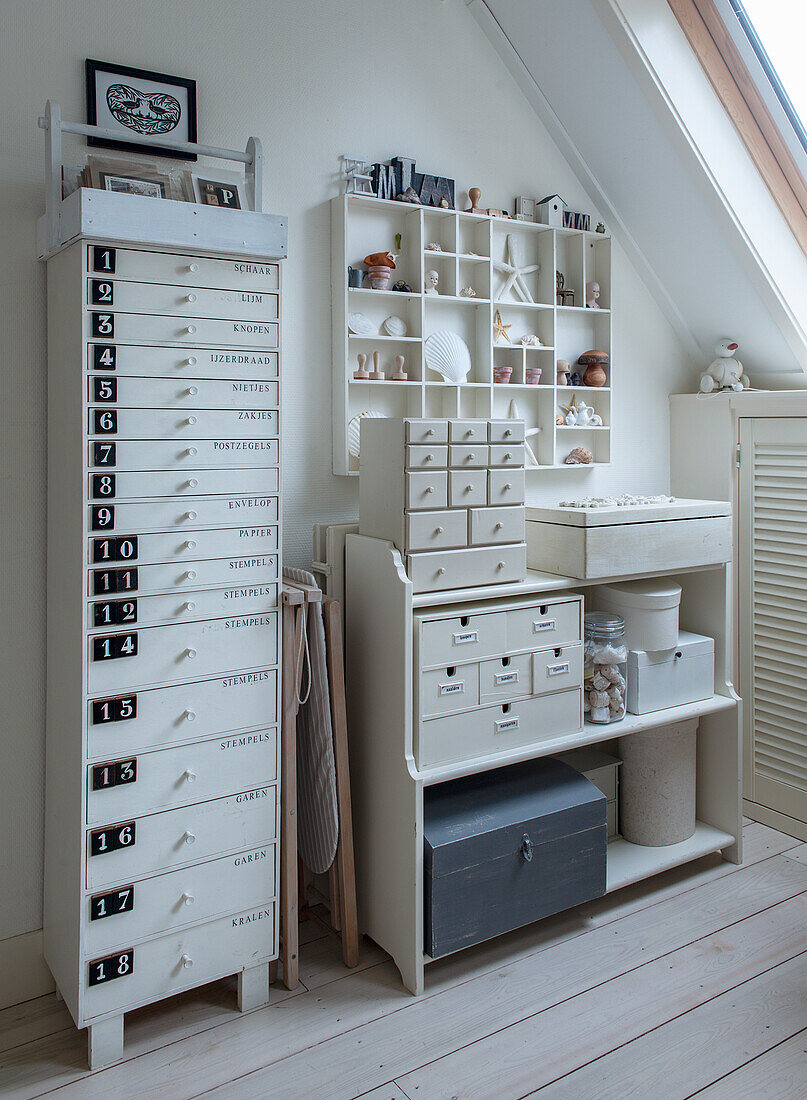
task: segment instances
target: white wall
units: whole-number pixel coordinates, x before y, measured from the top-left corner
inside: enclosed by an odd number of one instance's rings
[[[161,5],[139,0],[4,0],[0,90],[5,128],[0,169],[0,299],[5,310],[1,380],[3,515],[1,542],[3,688],[0,699],[0,940],[40,927],[45,649],[45,342],[44,272],[34,259],[34,221],[42,210],[42,136],[35,123],[47,96],[61,101],[65,119],[83,118],[83,60],[88,56],[195,77],[199,82],[200,141],[241,147],[252,132],[263,138],[266,155],[265,209],[289,214],[290,240],[284,303],[286,554],[292,564],[309,560],[312,522],[350,518],[357,514],[357,485],[331,475],[330,405],[329,200],[337,191],[338,155],[356,150],[374,159],[400,154],[416,157],[421,168],[456,177],[461,191],[478,184],[489,205],[510,206],[514,195],[560,191],[574,208],[585,209],[584,194],[460,0],[243,0],[227,5],[211,0],[177,0]],[[666,395],[690,378],[681,347],[618,247],[615,251],[615,372],[619,377],[614,417],[615,463],[612,469],[534,475],[532,494],[547,500],[606,489],[664,491],[668,480]]]

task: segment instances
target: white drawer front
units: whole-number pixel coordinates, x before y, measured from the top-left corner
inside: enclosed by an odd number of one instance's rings
[[[193,318],[237,318],[246,320],[267,321],[276,320],[278,316],[278,294],[265,292],[225,289],[186,288],[169,284],[118,281],[114,278],[91,276],[87,286],[87,303],[92,308],[144,314],[165,313]]]
[[[476,663],[437,669],[422,673],[420,681],[419,712],[425,718],[469,709],[479,704],[479,667]]]
[[[406,465],[408,469],[425,470],[439,469],[447,467],[448,453],[448,448],[444,446],[411,445],[406,447]]]
[[[88,344],[87,363],[94,370],[114,371],[118,376],[149,377],[164,384],[166,388],[172,384],[171,379],[188,379],[188,385],[198,384],[198,378],[211,379],[221,392],[221,399],[213,407],[264,407],[265,398],[270,398],[267,404],[276,405],[277,386],[265,380],[278,377],[278,353],[273,351],[242,351],[230,349],[212,349],[189,346],[180,348],[136,346],[110,342]],[[226,400],[229,387],[233,400]],[[259,388],[248,388],[247,382]],[[205,407],[200,400],[197,407]],[[234,381],[223,381],[232,377]]]
[[[91,507],[88,522],[88,529],[99,535],[106,533],[139,533],[174,528],[177,534],[192,532],[195,539],[199,528],[217,528],[232,529],[233,524],[241,522],[246,530],[256,530],[256,523],[264,526],[278,521],[278,499],[276,495],[234,495],[215,498],[194,497],[189,495],[188,500],[159,500],[142,503],[118,503],[113,499],[107,504],[99,500]]]
[[[523,469],[489,470],[489,482],[488,503],[493,506],[523,504],[525,499],[525,475]]]
[[[464,547],[467,543],[468,523],[467,512],[460,510],[434,512],[417,512],[406,516],[406,542],[408,550],[426,550]]]
[[[112,312],[94,306],[88,313],[87,336],[105,342],[187,345],[191,348],[202,345],[260,348],[278,348],[279,328],[277,322],[192,318]]]
[[[252,668],[277,662],[277,615],[272,613],[194,623],[127,630],[121,627],[115,635],[99,634],[88,638],[88,692],[93,693],[108,693],[212,675],[224,671]],[[136,655],[99,660],[94,658],[98,652],[115,652],[126,644],[131,652],[133,635]]]
[[[231,470],[199,470],[155,472],[126,472],[106,474],[100,471],[91,474],[89,478],[89,496],[97,504],[113,504],[116,500],[178,495],[195,496],[232,494],[234,488],[243,493],[264,494],[278,492],[278,469],[241,469],[236,476]],[[109,477],[113,480],[102,480]]]
[[[128,846],[91,856],[91,834],[99,832],[96,827],[86,829],[86,884],[88,889],[134,879],[144,875],[250,847],[256,847],[274,839],[276,832],[276,790],[274,786],[245,789],[240,793],[216,800],[147,815],[134,821],[133,839]],[[115,818],[104,831],[111,837],[114,826],[128,823],[128,819]]]
[[[278,443],[277,439],[224,438],[220,439],[132,440],[115,440],[114,455],[108,449],[108,440],[94,441],[89,443],[89,465],[97,470],[141,470],[195,468],[238,468],[259,465],[275,465],[278,461]]]
[[[489,438],[491,443],[523,443],[525,439],[525,421],[505,419],[506,420],[491,420],[489,426]]]
[[[438,666],[448,667],[463,662],[475,661],[483,657],[493,656],[506,650],[506,618],[503,612],[451,617],[421,621],[420,628],[419,664],[422,669]]]
[[[470,444],[474,443],[485,444],[488,440],[488,420],[450,420],[449,425],[449,435],[451,443],[459,443]]]
[[[98,760],[236,730],[252,729],[277,721],[277,670],[261,669],[172,687],[118,693],[89,701],[87,713],[87,740],[89,758]]]
[[[411,510],[428,509],[432,510],[447,507],[447,472],[414,472],[406,474],[406,508]]]
[[[450,450],[450,466],[456,468],[487,467],[489,463],[489,447],[482,445],[451,445]]]
[[[233,410],[251,409],[262,410],[279,406],[277,382],[236,381],[195,378],[182,379],[149,377],[119,377],[113,374],[93,374],[88,376],[88,401],[93,402],[101,400],[102,386],[107,382],[107,391],[114,390],[114,408],[148,408],[194,410],[200,409]]]
[[[229,555],[244,557],[276,551],[278,547],[277,527],[269,525],[194,532],[191,538],[180,532],[170,532],[136,535],[127,540],[125,536],[119,536],[123,541],[104,535],[97,535],[89,541],[87,560],[97,566],[108,564],[112,565],[124,559],[131,564],[143,565],[162,562],[187,562],[210,558],[221,558]],[[126,541],[133,544],[121,549]]]
[[[543,694],[578,686],[582,689],[583,681],[583,645],[578,643],[540,651],[533,654],[533,690],[535,694]]]
[[[491,547],[482,547],[432,553],[410,554],[407,559],[408,573],[416,592],[436,591],[481,585],[520,581],[526,577],[526,547],[524,543]]]
[[[243,912],[162,936],[142,944],[126,945],[134,948],[132,972],[105,984],[89,986],[89,969],[92,960],[85,960],[85,983],[82,993],[81,1024],[106,1013],[123,1011],[158,1000],[174,993],[196,986],[272,959],[277,955],[277,932],[274,901],[267,901]]]
[[[127,626],[141,626],[196,621],[226,616],[236,611],[241,615],[263,613],[278,607],[278,587],[276,583],[256,583],[251,585],[172,594],[143,596],[137,593],[127,597],[113,597],[109,600],[96,600],[88,606],[88,622],[91,628],[108,631],[112,622],[116,621],[117,604]],[[126,609],[122,609],[123,604],[129,605]]]
[[[220,444],[220,455],[225,458],[234,450],[233,438],[276,436],[278,432],[278,415],[276,411],[247,409],[222,411],[211,410],[114,409],[102,406],[89,408],[88,429],[89,435],[102,435],[106,439],[179,439],[191,441],[205,439],[217,440]],[[277,444],[273,443],[266,451],[252,451],[253,460],[277,462]],[[112,422],[114,431],[107,428]]]
[[[541,648],[582,641],[582,599],[578,597],[569,601],[563,602],[537,604],[531,607],[507,611],[507,645],[509,651]]]
[[[448,428],[447,421],[438,419],[434,420],[421,419],[423,420],[406,420],[406,439],[409,444],[424,444],[447,443],[448,439]]]
[[[480,470],[473,469],[469,470],[451,470],[449,474],[449,506],[454,507],[467,507],[485,505],[487,501],[487,469]]]
[[[118,885],[112,888],[113,898],[107,898],[103,892],[86,896],[82,938],[85,958],[91,959],[116,947],[124,948],[146,937],[217,917],[228,911],[254,906],[276,893],[276,851],[273,843],[261,847],[137,881]],[[122,904],[132,906],[120,913],[114,909]],[[133,895],[117,896],[121,890],[131,890]],[[91,919],[93,912],[112,914]]]
[[[420,724],[417,760],[420,768],[451,764],[504,752],[576,731],[582,729],[582,692],[575,689],[483,708],[467,713],[437,718]]]
[[[240,289],[246,287],[259,290],[277,290],[279,286],[279,265],[257,261],[201,257],[123,248],[108,249],[103,246],[88,246],[88,273],[97,278],[105,276],[120,280],[166,283],[180,286]]]
[[[524,466],[524,447],[520,444],[499,444],[490,446],[490,465],[496,467],[520,467]]]
[[[278,574],[278,555],[253,555],[246,557],[238,557],[149,565],[137,564],[137,585],[127,595],[177,591],[192,591],[198,589],[228,585],[258,583],[276,579]],[[89,592],[95,596],[105,596],[114,590],[113,578],[109,577],[110,567],[103,566],[92,569],[89,578]],[[131,568],[127,562],[126,569]]]
[[[503,657],[481,663],[479,671],[480,683],[480,703],[485,704],[530,695],[532,691],[532,662],[530,654],[521,654],[511,657]]]
[[[243,733],[237,733],[178,747],[114,758],[89,765],[87,777],[87,823],[96,824],[144,815],[154,811],[216,799],[243,787],[272,784],[277,777],[277,733],[273,728]],[[134,777],[132,781],[122,783],[116,782],[118,775]]]
[[[482,545],[521,542],[525,541],[525,511],[523,507],[496,507],[472,509],[470,513],[470,545]]]

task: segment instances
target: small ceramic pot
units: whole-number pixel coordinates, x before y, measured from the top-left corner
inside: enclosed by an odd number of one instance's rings
[[[384,290],[388,289],[391,279],[391,268],[384,266],[370,266],[367,270],[367,278],[370,288],[374,290]]]
[[[500,384],[506,384],[510,382],[513,368],[510,366],[493,366],[493,372],[494,382]]]
[[[525,378],[526,384],[533,385],[539,385],[542,372],[542,368],[538,367],[531,367],[529,366],[525,368]]]

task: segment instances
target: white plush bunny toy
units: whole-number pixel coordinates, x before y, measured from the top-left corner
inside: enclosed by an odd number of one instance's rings
[[[716,390],[728,389],[738,392],[749,387],[749,379],[744,375],[742,363],[734,357],[734,353],[738,348],[738,343],[723,338],[715,347],[716,357],[701,377],[699,388],[701,393],[710,393]]]

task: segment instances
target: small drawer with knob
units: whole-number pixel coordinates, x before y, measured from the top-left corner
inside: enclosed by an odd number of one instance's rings
[[[525,458],[524,449],[523,444],[498,444],[490,446],[490,465],[493,467],[523,467]]]
[[[206,345],[216,347],[273,349],[278,347],[279,327],[277,322],[258,320],[241,320],[134,313],[122,313],[101,305],[89,306],[85,315],[86,335],[92,342],[99,341],[106,347],[121,344],[153,344],[186,345],[191,349]],[[187,358],[198,358],[190,349]],[[176,356],[178,348],[174,347],[172,354]],[[91,347],[92,362],[95,353]]]
[[[449,475],[449,483],[448,503],[451,508],[467,508],[487,504],[487,481],[488,473],[487,469],[470,469],[468,470],[450,470]]]
[[[533,694],[538,695],[578,687],[582,689],[583,679],[583,645],[579,644],[558,646],[533,653]]]
[[[236,611],[240,614],[258,614],[273,610],[278,607],[278,587],[276,582],[233,583],[228,587],[155,595],[142,595],[138,592],[128,596],[93,599],[89,604],[87,621],[91,630],[107,630],[113,624],[145,626],[195,621],[220,617]]]
[[[102,889],[86,895],[82,937],[84,952],[89,957],[96,957],[114,949],[160,933],[215,918],[228,912],[258,905],[271,893],[275,877],[276,846],[271,842],[247,850],[180,869]]]
[[[92,436],[125,440],[167,440],[184,438],[190,440],[212,439],[220,443],[220,457],[226,457],[233,447],[228,445],[229,439],[248,437],[275,437],[278,433],[278,413],[274,410],[253,410],[245,409],[217,410],[188,408],[179,410],[118,408],[113,405],[104,404],[91,407],[88,411],[88,433]],[[265,453],[252,451],[252,459],[262,460],[266,458]],[[277,462],[277,445],[272,450],[271,461]]]
[[[488,440],[488,421],[484,419],[472,420],[461,420],[453,419],[448,421],[450,442],[458,444],[486,444]]]
[[[408,513],[406,517],[406,549],[412,551],[462,548],[468,544],[468,523],[467,512],[459,510]]]
[[[220,496],[201,497],[188,493],[188,500],[151,500],[144,502],[93,501],[88,508],[87,528],[95,538],[106,534],[164,532],[174,539],[174,545],[183,546],[188,538],[192,543],[202,536],[204,529],[231,530],[234,523],[242,523],[245,532],[265,531],[278,520],[278,499],[275,490],[256,493],[240,488],[244,474],[239,474],[238,492],[224,493]],[[172,475],[161,475],[160,487],[185,480]],[[267,472],[261,471],[262,478]]]
[[[410,444],[418,444],[431,445],[440,443],[444,444],[448,442],[448,422],[443,419],[408,419],[404,421],[406,442]]]
[[[406,473],[406,500],[405,505],[408,510],[428,510],[443,509],[448,506],[447,493],[447,475],[445,471],[427,472],[418,472]]]
[[[108,567],[106,563],[92,566],[88,579],[88,591],[94,599],[115,593],[129,595],[145,595],[162,592],[181,592],[207,588],[260,583],[278,579],[278,554],[252,554],[247,556],[232,556],[219,559],[208,559],[158,564],[137,564],[136,584],[128,583],[124,589],[114,584],[115,576],[108,580],[108,574],[114,574],[119,567]],[[127,563],[123,568],[131,568]],[[91,621],[90,626],[98,625]]]
[[[205,530],[188,533],[170,531],[148,534],[132,534],[109,536],[99,533],[88,539],[88,560],[94,567],[126,561],[140,565],[176,562],[187,562],[210,558],[222,558],[229,555],[267,554],[278,550],[278,530],[276,525],[256,525],[237,528]]]
[[[110,246],[103,244],[88,246],[87,271],[89,276],[95,278],[105,277],[128,281],[164,283],[181,286],[270,291],[279,289],[279,264],[235,258],[217,258]]]
[[[126,942],[122,976],[92,984],[97,958],[85,957],[85,981],[82,993],[82,1019],[91,1024],[94,1018],[113,1013],[117,1014],[238,972],[246,965],[257,966],[276,957],[278,949],[278,928],[275,916],[275,901],[265,898],[262,902],[211,921],[161,935],[141,943]],[[112,955],[111,962],[116,963],[118,957]]]
[[[503,543],[523,542],[525,537],[525,513],[522,507],[514,506],[512,507],[497,507],[475,508],[470,510],[470,545],[485,545]]]
[[[252,494],[260,498],[277,493],[279,480],[277,467],[253,468],[240,469],[236,480],[231,469],[198,469],[158,471],[123,471],[98,469],[91,472],[88,479],[88,494],[91,505],[97,507],[112,506],[119,500],[158,497],[184,496],[191,497],[212,495],[232,497],[235,492]],[[184,512],[189,522],[195,522],[193,514],[200,515],[199,509],[190,505]],[[101,513],[93,513],[92,529],[97,531],[97,516]],[[231,523],[234,510],[230,510]]]
[[[149,377],[149,383],[174,396],[167,401],[155,403],[170,406],[177,401],[186,404],[173,380],[189,380],[185,385],[196,385],[202,395],[199,380],[206,381],[206,395],[214,394],[215,408],[238,407],[247,404],[251,407],[275,406],[278,402],[277,384],[267,380],[278,378],[278,355],[276,351],[259,351],[251,353],[225,348],[138,346],[118,342],[119,337],[115,340],[88,344],[86,362],[90,370],[114,374],[122,380]],[[204,396],[197,407],[204,407],[210,396]]]
[[[151,748],[157,748],[234,731],[245,731],[273,724],[278,718],[278,685],[276,668],[263,668],[223,675],[183,685],[131,691],[119,690],[96,696],[87,702],[86,727],[87,756],[94,761],[102,761]]]
[[[274,840],[277,832],[277,793],[275,784],[264,785],[241,783],[239,793],[201,803],[161,811],[130,819],[121,816],[86,828],[86,887],[93,891],[100,887],[134,880],[141,876],[197,862],[230,852],[258,846]],[[111,838],[123,828],[128,828],[126,845],[110,845],[108,849],[99,851],[98,839],[105,833]]]
[[[487,467],[489,463],[489,448],[485,445],[451,445],[449,459],[451,468],[464,469],[479,467]]]
[[[157,810],[203,802],[220,797],[243,786],[263,786],[274,782],[277,776],[277,734],[274,728],[218,736],[214,739],[162,750],[136,753],[92,763],[87,768],[86,821],[92,825],[128,817],[139,817]]]
[[[446,468],[448,459],[448,448],[444,445],[431,446],[427,445],[408,445],[406,449],[406,468],[412,470],[429,470]]]
[[[488,504],[492,506],[523,504],[525,499],[525,475],[523,469],[498,469],[488,471]]]
[[[236,437],[210,439],[134,440],[91,440],[88,445],[88,466],[96,470],[145,470],[195,468],[223,468],[236,469],[247,466],[276,465],[279,459],[278,439]]]
[[[506,420],[490,420],[489,425],[489,443],[516,444],[525,442],[525,421],[505,419]]]
[[[204,409],[240,411],[244,409],[268,410],[278,407],[279,394],[277,382],[256,382],[248,380],[207,379],[191,377],[183,378],[135,377],[121,376],[118,369],[115,374],[98,372],[88,375],[87,394],[89,403],[102,403],[119,408],[142,409],[146,408],[191,410]],[[188,358],[176,353],[180,360]]]
[[[195,318],[228,318],[259,321],[272,321],[278,318],[278,293],[253,290],[184,287],[173,284],[151,283],[119,280],[114,276],[94,275],[87,280],[87,303],[91,308],[106,309],[136,314],[157,314],[164,313]]]
[[[520,581],[526,577],[526,545],[522,543],[490,547],[481,547],[435,552],[411,553],[407,555],[407,570],[415,592],[437,591]]]

